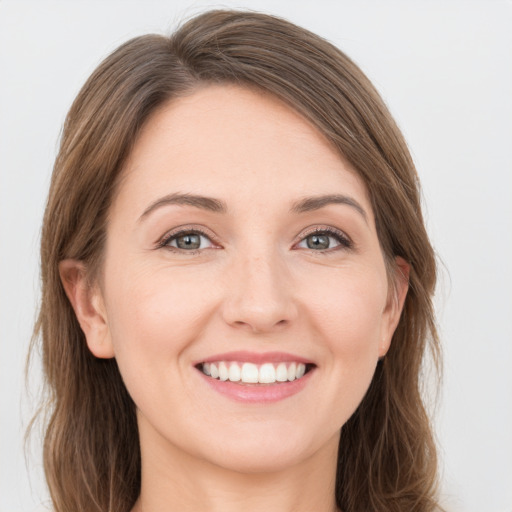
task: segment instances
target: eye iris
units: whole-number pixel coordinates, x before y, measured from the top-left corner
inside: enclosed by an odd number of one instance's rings
[[[201,242],[200,235],[194,234],[188,234],[177,237],[176,242],[178,248],[183,249],[199,249]]]
[[[307,239],[307,244],[308,248],[313,249],[325,249],[329,248],[329,237],[326,235],[322,235],[316,234],[314,235],[310,235]]]

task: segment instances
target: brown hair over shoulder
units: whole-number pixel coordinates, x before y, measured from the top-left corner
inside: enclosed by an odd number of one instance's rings
[[[101,272],[107,216],[125,162],[142,126],[160,106],[207,83],[232,83],[262,90],[279,98],[310,121],[350,163],[366,184],[374,212],[378,236],[389,270],[398,255],[410,264],[410,285],[404,309],[387,356],[379,363],[365,398],[349,421],[342,427],[338,458],[336,501],[343,512],[436,511],[437,460],[432,430],[421,395],[421,369],[428,348],[438,363],[439,351],[432,302],[436,278],[435,256],[426,233],[421,212],[419,182],[406,143],[381,98],[364,74],[347,56],[325,40],[278,17],[251,12],[209,11],[188,21],[170,36],[148,35],[129,40],[105,59],[90,77],[75,100],[66,119],[44,219],[41,248],[42,302],[34,337],[41,342],[47,391],[44,454],[44,467],[55,511],[128,512],[140,493],[140,455],[135,408],[121,378],[115,359],[98,359],[91,354],[59,278],[59,262],[69,257],[85,262],[93,281]]]

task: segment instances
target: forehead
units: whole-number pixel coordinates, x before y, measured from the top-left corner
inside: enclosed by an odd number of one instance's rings
[[[365,185],[354,170],[333,148],[327,139],[303,117],[277,98],[265,93],[231,85],[203,87],[184,97],[170,101],[153,114],[139,135],[125,168],[120,192],[121,196],[129,196],[130,205],[141,207],[158,194],[162,195],[175,192],[194,193],[217,197],[229,202],[247,203],[295,200],[302,196],[341,193],[353,195],[371,211]]]

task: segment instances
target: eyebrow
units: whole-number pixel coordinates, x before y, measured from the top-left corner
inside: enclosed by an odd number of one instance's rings
[[[222,201],[214,198],[184,193],[174,193],[165,196],[152,203],[142,214],[139,219],[140,222],[142,220],[155,210],[163,206],[175,204],[178,205],[187,205],[210,211],[217,213],[227,213],[227,205]]]
[[[347,205],[355,209],[358,213],[362,215],[365,221],[368,222],[368,215],[362,206],[353,198],[345,195],[337,194],[332,194],[328,195],[324,195],[304,198],[294,203],[291,209],[291,212],[296,213],[303,213],[317,210],[332,204],[342,204]]]
[[[142,214],[139,219],[140,221],[147,217],[153,211],[163,206],[172,205],[184,205],[191,206],[216,213],[226,213],[228,209],[226,203],[220,200],[215,198],[185,193],[173,193],[160,198],[151,204]],[[293,204],[290,210],[291,213],[304,213],[317,210],[332,204],[342,204],[347,205],[355,209],[364,219],[367,223],[368,219],[367,214],[363,207],[354,199],[348,196],[339,194],[330,194],[303,198]]]

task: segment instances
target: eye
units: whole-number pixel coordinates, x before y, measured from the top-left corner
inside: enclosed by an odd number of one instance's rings
[[[306,235],[299,243],[296,247],[318,251],[318,252],[338,248],[352,248],[352,243],[349,238],[340,231],[330,228],[318,228]]]
[[[165,247],[180,251],[193,252],[208,248],[214,247],[214,245],[210,238],[203,232],[196,230],[183,230],[178,232],[167,235],[159,244],[160,247]]]

